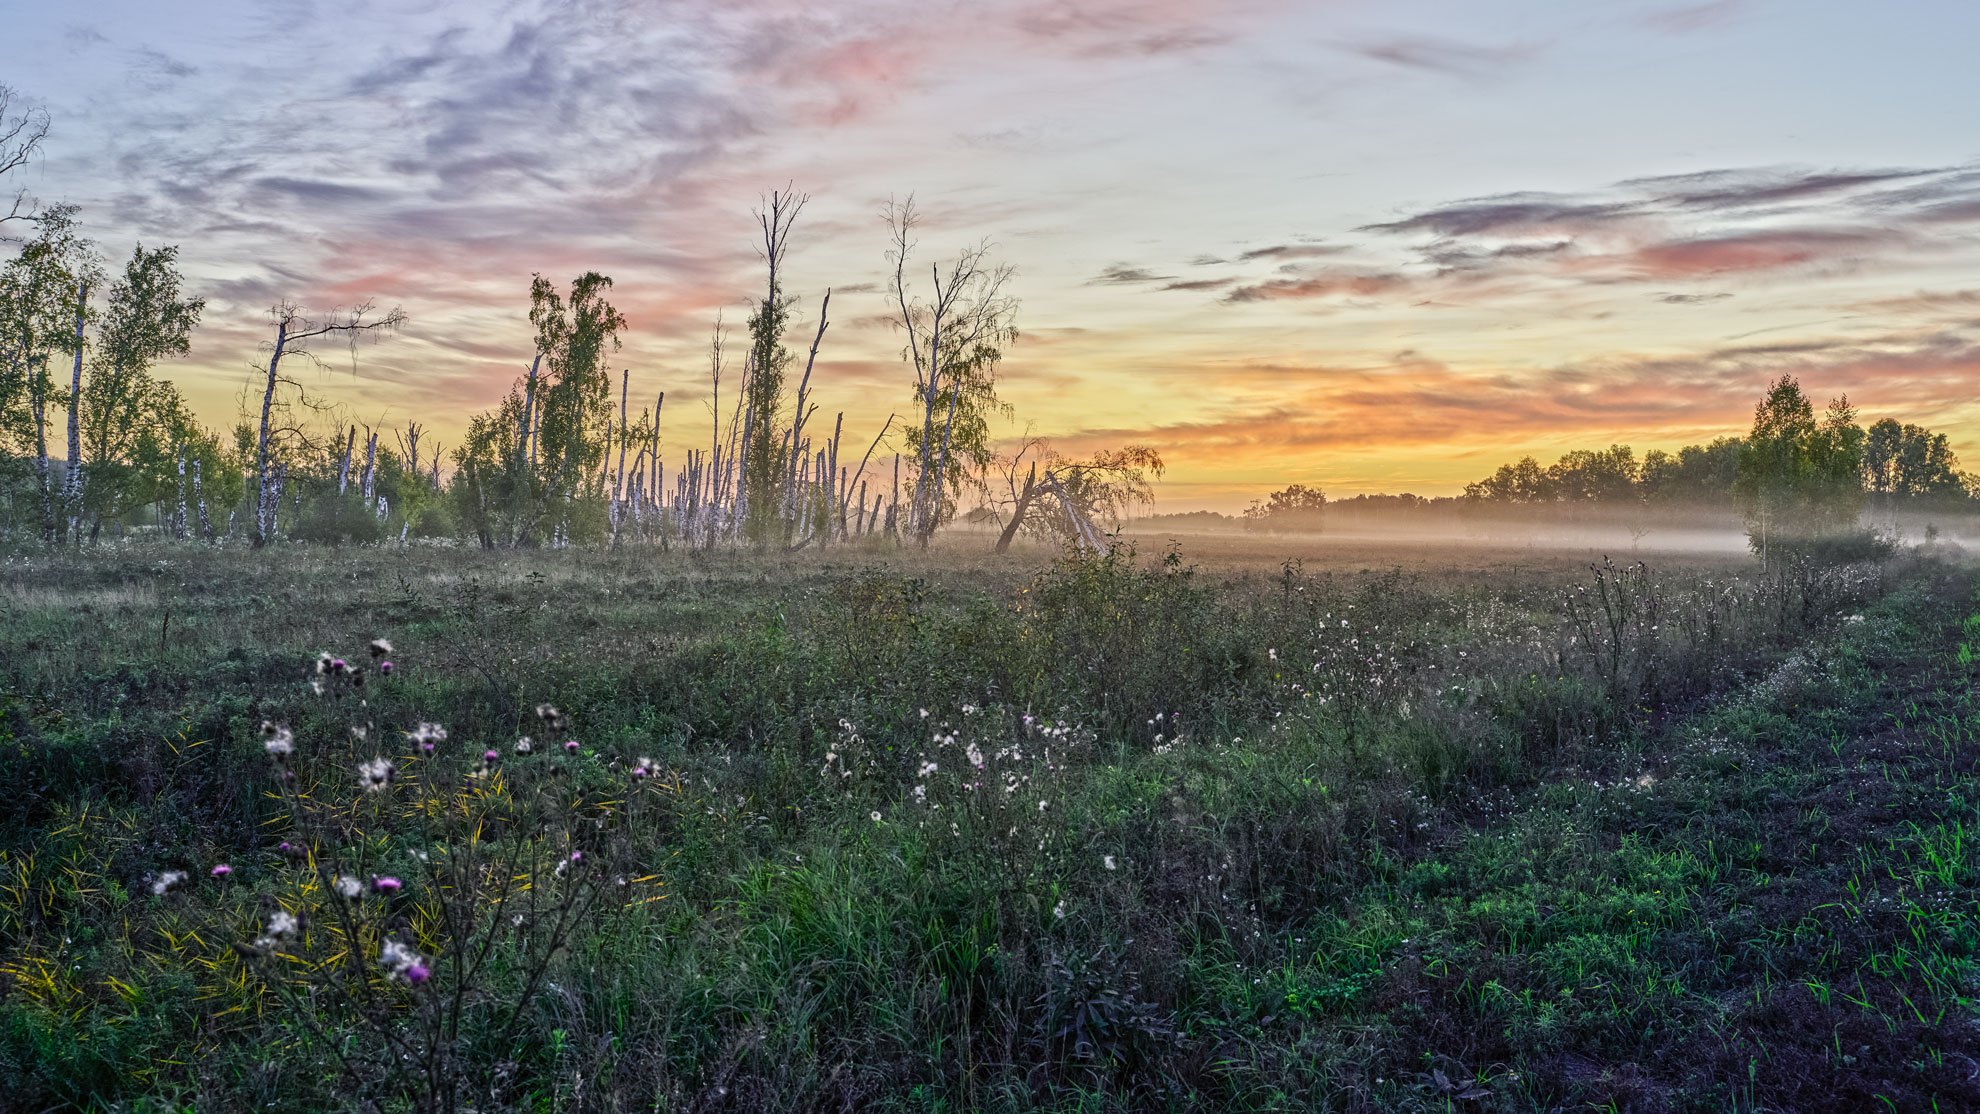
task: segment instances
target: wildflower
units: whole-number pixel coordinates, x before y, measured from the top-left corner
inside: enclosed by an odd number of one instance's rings
[[[920,765],[918,776],[925,778],[930,774],[937,771],[939,767],[937,763],[930,761],[925,761]]]
[[[290,728],[265,720],[261,728],[264,741],[264,750],[271,756],[279,759],[285,757],[293,752],[293,734]]]
[[[375,891],[386,894],[397,893],[402,887],[402,883],[398,878],[389,876],[374,877],[372,881],[372,887]]]
[[[319,653],[314,665],[314,670],[319,676],[329,672],[332,660],[331,656],[326,650]]]
[[[922,707],[919,711],[919,717],[924,720],[928,718],[929,714],[928,710]]]
[[[974,741],[966,745],[965,755],[971,764],[979,769],[983,768],[984,760],[981,750]]]
[[[484,752],[483,759],[486,764],[492,765],[499,760],[499,755],[497,751],[490,749]]]
[[[162,895],[169,891],[172,887],[184,881],[187,876],[187,872],[174,870],[164,872],[152,885],[152,890],[155,895]]]
[[[359,765],[360,783],[366,792],[379,792],[388,788],[395,770],[394,765],[389,759],[380,756]]]
[[[388,640],[381,638],[371,641],[368,648],[372,657],[377,658],[383,657],[393,652],[393,647]]]
[[[357,897],[362,891],[362,883],[358,878],[348,875],[340,875],[333,884],[337,893],[344,898],[349,899]]]
[[[514,748],[517,754],[530,754],[533,748],[533,740],[528,736],[523,736],[518,739]]]
[[[329,661],[329,672],[334,675],[340,675],[344,673],[348,670],[348,664],[344,659],[336,658]]]
[[[1049,803],[1047,800],[1041,799],[1038,803],[1038,810],[1042,812],[1046,811]]]
[[[416,963],[407,967],[403,972],[403,976],[408,983],[414,985],[422,984],[430,978],[431,972],[426,964]]]
[[[358,742],[362,742],[368,737],[368,727],[361,726],[352,726],[349,730],[354,741]]]
[[[424,963],[424,957],[414,950],[395,940],[386,939],[381,946],[379,961],[394,977],[406,978],[408,982],[424,981],[430,974]],[[422,972],[416,980],[411,974],[416,968]]]
[[[210,872],[213,877],[223,880],[231,874],[231,868],[229,864],[221,863],[214,866]]]
[[[574,740],[567,740],[564,744],[564,749],[567,754],[576,755],[580,748],[578,741]]]
[[[321,697],[325,691],[323,683],[319,680],[312,680],[310,684],[314,694]]]
[[[1103,857],[1103,864],[1106,870],[1113,871],[1117,869],[1115,855],[1108,854]]]
[[[876,823],[880,822],[881,818],[881,813],[876,810],[870,813],[871,820]]]
[[[638,759],[637,764],[631,774],[638,779],[648,776],[654,764],[651,758],[643,756]]]
[[[1061,898],[1055,905],[1053,909],[1053,914],[1056,919],[1063,919],[1067,914],[1067,908],[1065,899]]]

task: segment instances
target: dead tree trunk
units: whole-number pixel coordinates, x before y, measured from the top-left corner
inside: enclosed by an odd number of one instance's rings
[[[1006,553],[1021,527],[1032,502],[1037,492],[1037,466],[1033,462],[1025,485],[1014,506],[1010,520],[1006,525],[996,544],[994,552],[1001,554]]]
[[[349,428],[345,447],[340,460],[337,491],[340,497],[347,493],[349,474],[356,432],[356,426],[354,422]]]
[[[62,519],[66,522],[68,531],[80,542],[79,526],[84,476],[80,431],[81,392],[86,318],[89,289],[86,281],[78,285],[75,328],[72,380],[67,419],[67,461],[62,492]]]
[[[278,492],[271,490],[270,457],[272,404],[279,376],[279,365],[287,345],[290,322],[287,318],[279,320],[276,342],[268,365],[261,414],[256,457],[257,508],[253,547],[260,548],[274,536]]]

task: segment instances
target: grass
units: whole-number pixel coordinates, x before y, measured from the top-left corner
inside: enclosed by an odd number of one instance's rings
[[[1506,561],[1412,571],[1128,555],[1054,562],[859,551],[772,558],[646,554],[136,547],[99,553],[15,552],[0,569],[0,770],[13,792],[0,826],[0,1068],[18,1110],[1617,1110],[1960,1110],[1980,1104],[1975,948],[1980,612],[1970,571],[1932,562],[1759,571],[1723,561],[1649,570]],[[359,661],[372,637],[390,638],[395,673],[312,694],[310,664],[322,649]],[[416,985],[376,959],[385,940],[403,941],[432,967]],[[354,769],[376,753],[397,763],[391,789],[365,794]],[[338,896],[341,877],[404,879],[404,888]],[[264,753],[263,721],[293,729],[294,756]],[[444,722],[448,741],[424,754],[404,732]]]

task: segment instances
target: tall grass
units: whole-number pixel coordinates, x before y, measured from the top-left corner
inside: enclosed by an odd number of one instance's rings
[[[0,829],[0,1055],[26,1108],[495,1110],[782,1109],[1546,1108],[1579,1087],[1565,1049],[1610,1058],[1641,1047],[1642,1027],[1702,1024],[1709,1013],[1666,954],[1704,922],[1704,895],[1753,861],[1725,835],[1666,844],[1629,833],[1694,771],[1755,761],[1687,736],[1751,681],[1784,678],[1885,596],[1942,575],[1926,567],[1790,565],[1744,575],[1663,573],[1602,563],[1578,579],[1432,580],[1395,573],[1205,577],[1174,552],[1149,562],[1124,549],[1033,566],[710,564],[697,557],[273,551],[248,555],[157,549],[117,558],[34,557],[6,565],[0,778],[21,791]],[[1966,844],[1938,829],[1920,844],[1957,875]],[[1958,947],[1932,974],[1957,998]]]

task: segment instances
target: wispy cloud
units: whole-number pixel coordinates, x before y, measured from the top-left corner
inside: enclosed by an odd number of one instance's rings
[[[1526,43],[1489,46],[1430,36],[1406,36],[1349,45],[1343,49],[1370,59],[1402,67],[1471,80],[1497,76],[1536,57],[1541,49],[1538,44]]]
[[[1145,268],[1117,264],[1104,270],[1089,283],[1097,285],[1125,285],[1172,281],[1176,276],[1158,274]]]

